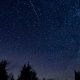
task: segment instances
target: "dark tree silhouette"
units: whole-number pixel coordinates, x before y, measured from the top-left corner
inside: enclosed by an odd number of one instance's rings
[[[0,64],[0,80],[8,80],[8,76],[6,68],[7,66],[7,61],[5,60],[3,61],[1,61]]]
[[[75,70],[75,80],[80,80],[80,72],[78,71],[77,73]]]
[[[36,77],[37,74],[36,73],[28,63],[27,67],[25,64],[23,67],[19,78],[17,79],[20,80],[38,80],[37,75]]]
[[[14,77],[12,73],[9,75],[9,80],[14,80]]]
[[[44,80],[46,80],[46,78],[41,79]]]

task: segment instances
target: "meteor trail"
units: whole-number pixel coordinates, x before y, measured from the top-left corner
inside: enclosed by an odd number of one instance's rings
[[[36,10],[34,5],[31,0],[29,1],[34,12],[37,17],[38,21],[39,20],[39,16]]]

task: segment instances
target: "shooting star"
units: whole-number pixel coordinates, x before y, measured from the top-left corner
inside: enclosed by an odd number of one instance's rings
[[[39,16],[36,10],[34,5],[31,0],[29,1],[32,8],[34,12],[37,17],[38,21],[39,20]]]

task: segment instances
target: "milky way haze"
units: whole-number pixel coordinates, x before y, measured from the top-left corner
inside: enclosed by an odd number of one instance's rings
[[[18,75],[21,68],[23,64],[28,62],[29,61],[34,69],[35,69],[37,73],[40,78],[46,77],[47,78],[55,78],[55,80],[63,80],[67,79],[70,80],[74,80],[74,70],[80,70],[80,5],[79,0],[0,0],[0,59],[7,59],[9,62],[10,63],[8,68],[9,72],[13,72],[15,74],[15,78]]]

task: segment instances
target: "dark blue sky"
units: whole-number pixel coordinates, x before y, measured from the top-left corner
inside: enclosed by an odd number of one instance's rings
[[[80,5],[79,0],[0,0],[0,59],[6,59],[11,63],[9,68],[9,72],[12,72],[16,75],[14,76],[18,75],[21,68],[23,64],[28,62],[29,61],[38,74],[39,77],[55,78],[55,80],[63,80],[67,79],[69,80],[74,78],[74,70],[80,68],[80,25]]]

